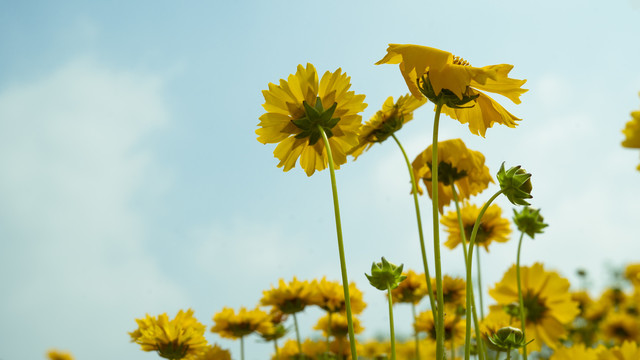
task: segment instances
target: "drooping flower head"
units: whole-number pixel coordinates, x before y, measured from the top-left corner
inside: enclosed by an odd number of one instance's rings
[[[214,324],[210,332],[217,333],[224,338],[237,339],[257,331],[264,333],[269,333],[270,329],[273,325],[270,320],[270,315],[256,307],[253,311],[242,307],[237,315],[233,309],[225,307],[218,313],[213,316]]]
[[[289,75],[287,80],[281,79],[279,85],[269,83],[269,90],[262,90],[265,101],[264,108],[267,112],[260,117],[259,127],[256,131],[260,143],[278,143],[274,152],[275,157],[281,162],[277,165],[287,171],[294,167],[299,157],[301,166],[308,176],[327,167],[328,157],[320,130],[321,127],[328,138],[336,168],[346,162],[346,153],[358,144],[358,132],[361,125],[361,111],[365,109],[364,95],[356,95],[354,91],[350,91],[350,78],[339,69],[332,73],[327,70],[318,83],[318,74],[312,64],[307,64],[306,68],[299,64],[296,74]]]
[[[317,302],[313,305],[316,305],[328,312],[346,312],[346,307],[343,286],[339,282],[326,280],[325,276],[319,281],[315,282],[317,297]],[[349,286],[350,301],[351,309],[353,314],[358,314],[362,312],[366,306],[366,304],[363,300],[362,292],[356,287],[355,283],[351,283]]]
[[[572,322],[579,313],[578,303],[572,300],[569,291],[570,282],[554,272],[545,271],[542,264],[537,263],[530,267],[521,267],[521,277],[523,300],[525,311],[525,333],[528,340],[534,340],[527,348],[533,351],[540,350],[543,343],[553,349],[558,348],[559,340],[567,336],[566,325]],[[489,294],[501,305],[505,306],[519,302],[518,295],[516,272],[515,264],[505,274],[502,280],[489,290]]]
[[[285,314],[290,314],[299,312],[304,310],[307,305],[313,305],[316,301],[317,296],[314,290],[314,286],[307,281],[298,281],[295,276],[289,283],[280,278],[278,288],[273,288],[263,291],[263,297],[260,301],[262,305],[268,306],[270,305],[276,307]]]
[[[405,273],[406,279],[399,284],[399,286],[392,290],[392,297],[393,303],[411,303],[416,304],[420,302],[420,300],[426,296],[428,292],[426,281],[424,274],[418,274],[412,270],[410,270]]]
[[[519,231],[525,233],[533,239],[535,236],[535,234],[543,233],[543,229],[549,225],[544,222],[544,218],[540,213],[540,209],[533,209],[527,206],[526,206],[519,212],[513,209],[514,215],[513,219]]]
[[[507,242],[511,233],[510,223],[508,219],[502,217],[502,209],[496,204],[491,204],[485,212],[481,220],[476,236],[476,244],[484,246],[485,250],[489,251],[489,246],[493,241],[500,242]],[[445,227],[449,235],[445,244],[449,249],[453,249],[462,242],[462,237],[456,211],[450,211],[444,216],[440,220]],[[470,240],[471,234],[475,223],[481,209],[475,205],[471,204],[465,202],[461,208],[461,216],[465,234],[465,238],[467,242]]]
[[[74,359],[71,353],[67,351],[63,351],[52,349],[54,350],[49,350],[47,353],[47,358],[50,360],[74,360]]]
[[[385,140],[401,128],[404,124],[413,119],[413,112],[419,107],[427,102],[426,98],[417,98],[407,94],[398,98],[397,102],[394,103],[392,95],[387,98],[382,107],[367,123],[363,124],[360,130],[359,141],[358,145],[351,149],[349,152],[355,159],[375,144]]]
[[[207,341],[204,336],[205,326],[193,317],[193,310],[190,309],[185,312],[180,310],[174,319],[170,320],[166,313],[154,317],[147,314],[146,318],[136,320],[139,329],[129,333],[132,342],[138,343],[143,351],[157,351],[159,356],[168,359],[179,359],[199,355],[207,349]]]
[[[634,111],[631,113],[632,119],[626,123],[625,129],[622,130],[622,132],[625,136],[625,140],[622,141],[622,146],[629,148],[640,148],[640,111]],[[640,165],[638,165],[637,169],[640,170]]]
[[[438,205],[440,213],[444,213],[442,208],[453,200],[451,185],[455,184],[459,198],[459,200],[466,199],[478,194],[488,187],[489,182],[494,182],[485,163],[485,158],[482,153],[468,149],[460,138],[438,142]],[[432,175],[431,171],[432,163],[432,145],[417,156],[412,165],[416,180],[422,179],[430,197],[432,196]],[[419,193],[423,195],[423,190],[418,184],[417,188]]]
[[[382,262],[378,263],[374,262],[371,268],[371,275],[365,274],[371,285],[378,289],[383,291],[389,289],[389,290],[397,288],[402,281],[406,279],[406,275],[402,275],[403,263],[398,266],[389,262],[382,256]]]
[[[463,124],[469,124],[469,129],[473,134],[485,136],[486,129],[492,127],[495,122],[510,127],[514,127],[519,119],[510,113],[494,100],[481,91],[493,92],[505,96],[516,104],[520,104],[519,96],[528,90],[520,88],[527,81],[509,78],[508,75],[514,66],[507,64],[492,65],[479,68],[471,66],[467,61],[448,52],[429,47],[409,44],[390,44],[384,58],[375,64],[399,64],[400,70],[411,93],[417,98],[426,97],[435,103],[440,100],[446,100],[443,109],[444,113]]]

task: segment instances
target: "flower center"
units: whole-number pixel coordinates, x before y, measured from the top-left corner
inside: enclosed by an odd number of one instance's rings
[[[189,345],[179,343],[176,339],[175,341],[169,343],[161,344],[157,344],[158,355],[164,358],[169,359],[180,359],[185,357],[189,349]]]
[[[441,161],[438,167],[438,181],[446,186],[452,185],[456,181],[461,179],[467,176],[467,172],[464,170],[459,170],[450,163]],[[427,162],[427,165],[431,171],[432,166],[432,162]],[[426,180],[431,181],[431,178],[425,178]]]
[[[466,60],[461,57],[453,55],[453,64],[463,66],[470,66],[470,63]]]
[[[313,145],[322,137],[321,130],[325,133],[328,139],[333,136],[331,129],[339,122],[340,118],[332,118],[337,106],[336,102],[329,108],[325,110],[323,107],[320,97],[317,97],[315,104],[312,108],[306,101],[303,101],[303,105],[305,110],[305,116],[299,119],[291,120],[292,123],[302,131],[295,136],[296,139],[300,139],[309,138],[309,146]]]
[[[539,323],[544,316],[548,308],[545,305],[537,295],[529,293],[526,293],[523,298],[523,304],[525,309],[526,317],[526,321],[534,323]]]
[[[486,228],[484,224],[480,224],[477,232],[476,237],[475,243],[478,244],[482,244],[486,242],[489,238],[491,232],[490,230]],[[467,241],[469,241],[471,237],[472,232],[474,225],[470,225],[465,227],[465,234],[467,238]]]

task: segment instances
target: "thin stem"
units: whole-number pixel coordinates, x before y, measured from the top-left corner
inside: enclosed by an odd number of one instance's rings
[[[387,285],[388,295],[389,310],[390,330],[391,352],[391,360],[396,360],[395,341],[394,323],[393,316],[393,304],[392,299],[391,288],[389,284]]]
[[[415,326],[414,328],[415,350],[415,359],[418,360],[420,359],[419,348],[419,340],[418,333],[415,329]],[[413,319],[413,323],[415,323],[416,319],[416,314],[415,303],[411,302],[412,313]]]
[[[475,307],[472,303],[471,300],[473,292],[473,280],[471,272],[472,267],[473,253],[477,232],[482,218],[489,206],[503,191],[502,188],[492,196],[485,204],[480,211],[473,228],[469,244],[466,268],[466,308],[475,312]],[[465,360],[470,360],[471,323],[467,320],[466,324],[465,343]],[[478,342],[479,344],[482,338],[478,337]]]
[[[481,269],[480,256],[480,250],[479,248],[476,255],[477,263],[477,274],[478,286],[479,298],[480,308],[481,320],[484,320],[484,313],[483,298]]]
[[[436,331],[436,360],[442,360],[445,358],[444,347],[445,349],[444,338],[444,304],[442,282],[441,257],[440,254],[439,228],[439,213],[438,190],[439,186],[438,179],[438,133],[439,119],[443,105],[442,101],[438,101],[435,112],[432,145],[432,166],[431,170],[432,182],[432,205],[433,223],[434,249],[437,295],[437,310]]]
[[[452,192],[457,215],[458,223],[460,230],[465,266],[467,262],[467,251],[466,230],[463,223],[462,219],[461,210],[459,204],[458,195],[454,184],[452,184]],[[470,311],[472,314],[472,318],[474,322],[474,326],[476,337],[476,339],[481,339],[479,324],[477,313],[475,310],[475,300],[473,292],[471,294],[471,299],[472,307]],[[478,351],[478,358],[481,360],[485,359],[485,355],[484,345],[482,341],[477,341]],[[467,344],[465,341],[465,353]],[[470,346],[470,342],[468,345]]]
[[[511,350],[509,347],[507,351],[507,356],[506,360],[510,360],[511,358]]]
[[[525,313],[521,283],[520,258],[522,241],[524,236],[524,232],[521,232],[521,235],[519,241],[517,253],[516,271],[518,292],[519,302],[519,308],[520,306],[519,312],[521,323],[521,329],[523,333],[523,337],[525,340],[525,344],[523,347],[523,360],[527,360],[526,339],[525,324],[526,324],[525,320],[525,316],[524,311]]]
[[[396,134],[392,134],[393,139],[395,140],[401,151],[405,160],[410,176],[412,187],[412,191],[418,227],[419,238],[423,265],[424,269],[430,303],[434,318],[436,320],[436,312],[435,299],[432,287],[431,279],[427,262],[427,257],[425,247],[424,237],[418,198],[417,184],[412,166],[403,147],[395,135]]]
[[[293,313],[294,324],[296,335],[296,339],[298,347],[299,353],[302,353],[302,349],[300,335],[299,330],[296,313]]]
[[[241,336],[240,338],[241,354],[241,360],[244,360],[244,336]]]
[[[335,216],[337,237],[338,243],[343,289],[345,297],[345,302],[351,353],[352,359],[358,359],[357,354],[355,336],[353,326],[352,314],[349,291],[349,286],[344,249],[338,197],[334,165],[331,148],[326,134],[321,126],[317,126],[322,136],[328,159],[331,181]]]

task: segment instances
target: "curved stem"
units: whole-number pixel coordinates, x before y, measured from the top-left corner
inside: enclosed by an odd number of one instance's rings
[[[442,287],[442,276],[440,251],[439,230],[439,213],[438,190],[439,186],[438,181],[438,133],[439,119],[443,105],[440,100],[436,106],[434,121],[432,145],[432,165],[431,172],[433,225],[434,249],[437,296],[437,310],[436,331],[436,360],[442,360],[445,358],[444,329],[444,303]]]
[[[395,135],[396,134],[391,135],[399,147],[407,165],[410,176],[412,187],[412,192],[414,200],[414,205],[416,214],[421,252],[427,287],[431,308],[435,320],[436,318],[436,310],[434,293],[433,292],[431,279],[427,262],[427,257],[425,247],[424,237],[418,198],[417,184],[412,166],[403,147]]]
[[[420,359],[419,346],[419,340],[418,333],[415,329],[415,326],[414,328],[415,350],[415,359],[418,360]],[[414,324],[416,320],[416,314],[415,303],[411,302],[413,321]]]
[[[392,299],[391,288],[389,284],[387,285],[388,295],[389,310],[390,330],[391,352],[391,360],[396,360],[395,341],[394,323],[393,316],[393,304]]]
[[[465,266],[467,262],[467,250],[466,231],[462,219],[457,192],[454,184],[452,184],[452,192],[457,215],[458,223],[460,230]],[[481,339],[480,329],[479,324],[477,313],[475,310],[475,300],[473,292],[471,294],[471,309],[468,311],[472,313],[472,318],[474,322],[474,330],[475,328],[476,339]],[[485,354],[484,345],[481,340],[477,340],[478,356],[479,360],[485,360]],[[465,353],[467,344],[470,348],[470,341],[468,345],[465,341]]]
[[[482,217],[490,205],[499,195],[503,193],[502,188],[492,196],[485,204],[480,211],[473,228],[469,244],[466,268],[466,308],[471,309],[475,314],[475,307],[472,303],[471,300],[473,292],[473,279],[471,274],[473,254],[473,250],[477,233]],[[465,347],[465,360],[469,360],[470,356],[471,325],[469,321],[466,322]],[[480,338],[478,338],[478,343],[480,343]]]
[[[326,134],[321,126],[317,126],[321,134],[327,154],[331,180],[335,216],[337,237],[338,243],[343,289],[345,297],[345,302],[351,353],[352,359],[358,359],[357,354],[355,336],[353,326],[352,314],[349,291],[349,284],[347,274],[346,264],[343,241],[337,189],[334,165],[331,148]]]
[[[296,314],[297,313],[293,313],[294,324],[296,335],[296,339],[299,353],[302,353],[302,349],[299,330]]]
[[[476,255],[477,261],[477,276],[478,284],[479,300],[480,308],[481,320],[484,320],[484,313],[483,298],[481,269],[480,256],[480,250],[479,248]]]
[[[517,253],[516,271],[518,292],[519,302],[519,308],[520,306],[519,312],[521,323],[521,329],[523,333],[523,337],[525,340],[525,344],[523,347],[523,360],[527,360],[526,339],[525,324],[526,324],[525,320],[525,316],[524,311],[525,313],[521,284],[520,261],[521,248],[524,232],[521,232],[521,235],[519,241]]]

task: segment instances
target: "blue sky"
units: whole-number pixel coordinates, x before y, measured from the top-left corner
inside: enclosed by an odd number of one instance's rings
[[[450,119],[442,120],[440,139],[461,138],[469,148],[484,152],[492,175],[502,162],[520,164],[533,174],[533,206],[540,207],[550,226],[544,235],[524,245],[523,263],[542,262],[573,280],[576,267],[589,268],[598,287],[606,283],[606,266],[640,260],[636,224],[640,210],[638,151],[620,148],[621,130],[640,105],[639,36],[640,1],[623,0],[610,2],[546,1],[527,4],[504,0],[483,2],[365,1],[312,3],[299,1],[179,2],[170,1],[104,2],[62,1],[0,2],[0,170],[0,359],[41,359],[52,346],[72,351],[78,359],[155,359],[128,342],[127,332],[135,328],[134,318],[192,307],[201,321],[211,327],[213,314],[225,307],[256,306],[262,291],[282,278],[339,278],[337,254],[328,171],[308,178],[299,167],[283,174],[272,154],[274,146],[257,143],[254,132],[264,103],[261,90],[294,72],[297,65],[312,62],[320,72],[341,67],[351,78],[353,91],[367,95],[363,120],[369,119],[390,94],[396,98],[408,91],[396,66],[372,64],[384,56],[388,42],[429,45],[462,56],[476,66],[504,63],[515,64],[511,77],[529,79],[520,106],[501,101],[513,113],[523,119],[516,130],[495,125],[484,139],[470,134],[466,127]],[[367,284],[364,274],[380,256],[420,271],[417,238],[406,170],[395,144],[383,143],[337,172],[350,277],[364,292],[369,306],[362,318],[366,337],[387,331],[383,296]],[[412,159],[430,144],[433,110],[426,104],[398,135]],[[515,259],[516,239],[485,254],[484,283],[491,287]],[[443,250],[445,272],[461,276],[463,267],[458,251]],[[248,359],[265,359],[272,346],[248,340]],[[312,309],[302,318],[303,336],[313,335],[310,329],[320,313]],[[409,333],[409,309],[398,308],[398,333]],[[422,198],[425,233],[431,233],[429,202]],[[207,338],[237,352],[237,344],[207,333]],[[500,199],[505,215],[510,216],[512,206]],[[485,192],[473,201],[480,203],[491,195]]]

